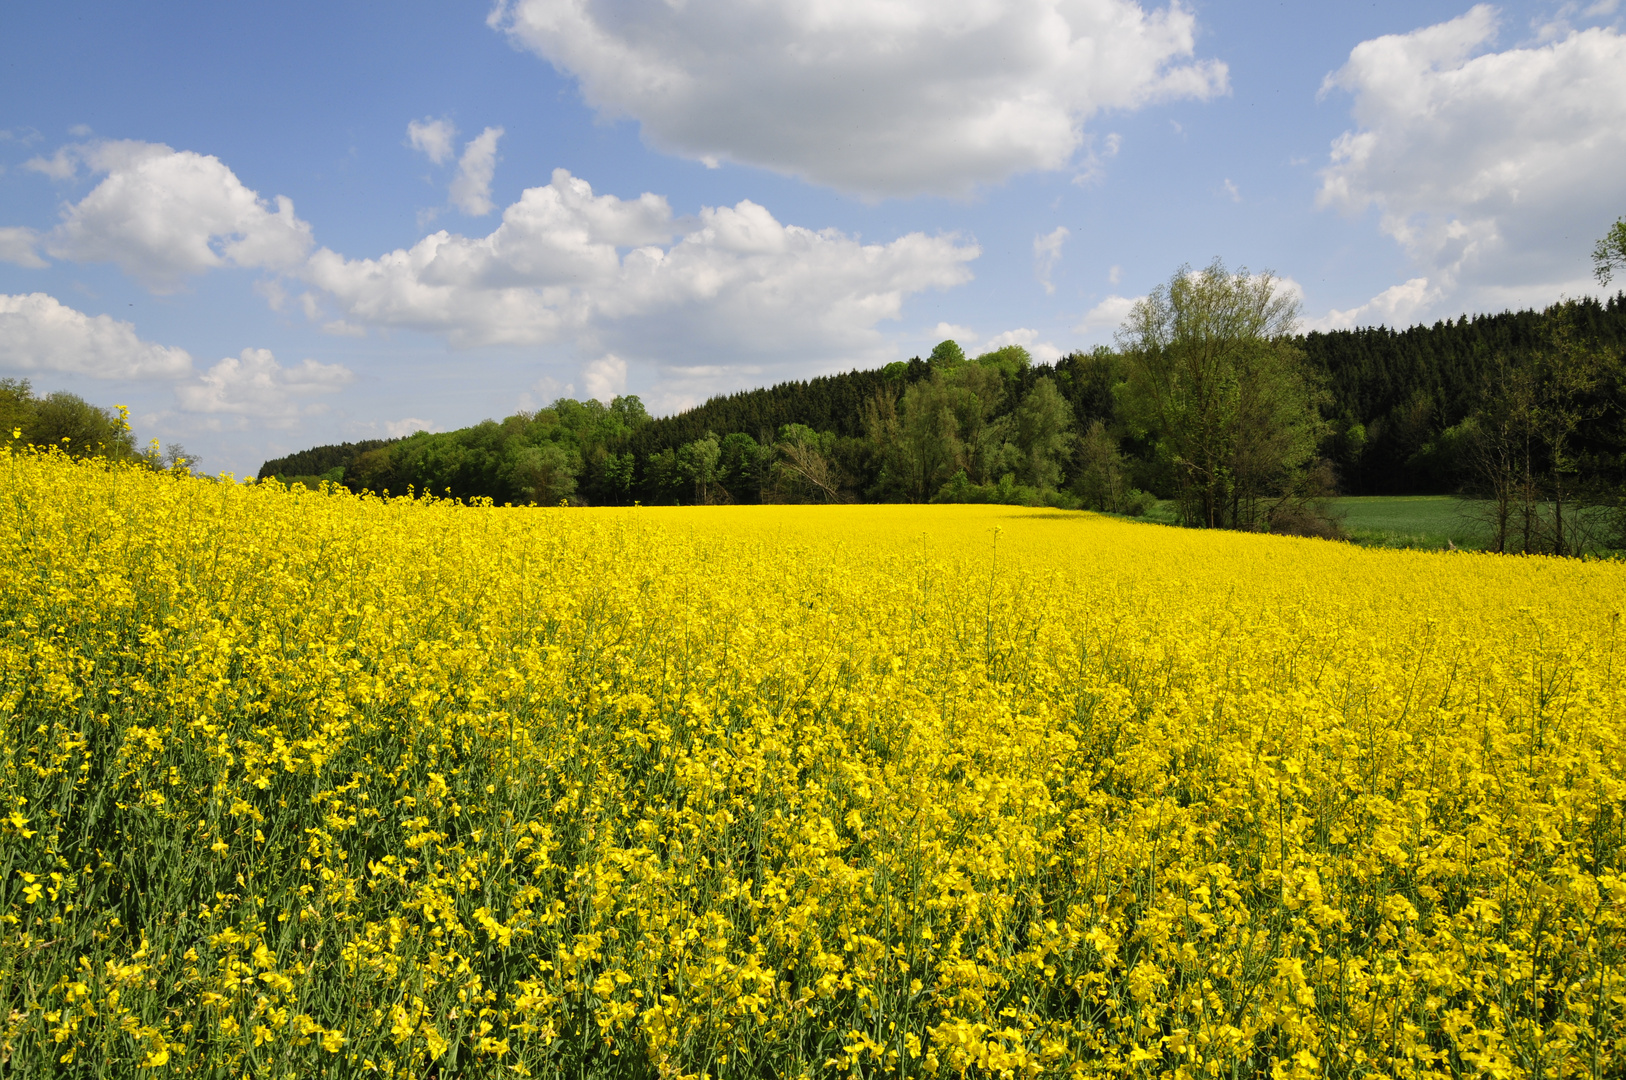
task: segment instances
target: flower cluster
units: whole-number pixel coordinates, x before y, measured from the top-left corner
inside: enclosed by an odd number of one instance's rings
[[[1626,568],[1614,563],[1361,550],[1322,541],[1180,531],[1077,514],[994,507],[757,507],[617,510],[519,509],[244,485],[0,449],[0,1065],[25,1076],[663,1076],[1599,1077],[1626,1070],[1626,762],[1619,632]]]

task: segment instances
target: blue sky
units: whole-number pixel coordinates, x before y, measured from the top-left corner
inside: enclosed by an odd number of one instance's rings
[[[570,396],[636,393],[660,413],[730,390],[916,355],[950,335],[973,351],[1014,340],[1042,357],[1108,341],[1129,304],[1184,263],[1268,268],[1301,293],[1306,326],[1401,325],[1591,293],[1589,249],[1626,207],[1626,14],[1617,0],[1594,3],[1250,3],[1159,6],[1117,0],[512,0],[506,3],[13,5],[0,47],[0,372],[131,409],[138,437],[186,444],[210,471],[253,472],[265,457],[320,443],[453,427]]]

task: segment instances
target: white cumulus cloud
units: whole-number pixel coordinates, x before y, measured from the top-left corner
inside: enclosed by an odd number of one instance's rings
[[[217,159],[145,143],[103,143],[64,151],[76,170],[87,164],[107,175],[89,195],[64,211],[64,224],[43,240],[61,258],[111,258],[154,288],[173,287],[188,274],[229,265],[262,266],[280,275],[255,287],[276,310],[294,308],[332,335],[402,327],[442,337],[454,346],[561,344],[584,359],[610,356],[625,364],[653,365],[689,387],[722,388],[780,365],[785,375],[891,360],[897,347],[877,326],[900,317],[908,296],[969,282],[978,245],[959,236],[910,233],[881,244],[836,231],[781,223],[766,208],[748,200],[678,218],[664,197],[649,192],[631,199],[596,193],[586,181],[556,169],[549,184],[526,189],[484,237],[439,230],[411,246],[371,258],[351,258],[323,247],[305,257],[311,233],[284,198],[275,212]],[[224,362],[182,396],[194,411],[222,412],[252,387],[283,387],[284,401],[296,397],[268,358],[256,353]],[[626,377],[596,361],[592,392],[612,392]]]
[[[583,370],[583,379],[589,395],[607,404],[626,391],[627,362],[611,354],[606,355],[589,363]]]
[[[353,372],[339,364],[322,364],[307,358],[296,367],[282,367],[269,349],[247,348],[237,357],[227,357],[212,366],[195,381],[175,388],[180,407],[186,412],[236,415],[261,421],[270,426],[288,426],[303,416],[324,412],[327,407],[319,402],[301,403],[315,396],[337,392],[353,382]]]
[[[979,353],[993,351],[1012,345],[1020,346],[1027,350],[1034,359],[1040,362],[1052,362],[1063,355],[1062,350],[1050,342],[1040,342],[1038,332],[1030,328],[1018,328],[997,334],[978,350]]]
[[[1352,94],[1355,127],[1334,141],[1329,165],[1322,171],[1319,203],[1353,214],[1376,208],[1381,230],[1400,244],[1420,273],[1354,312],[1350,318],[1404,317],[1409,304],[1480,306],[1548,303],[1564,291],[1587,291],[1592,245],[1619,213],[1626,166],[1626,36],[1614,28],[1556,29],[1549,39],[1494,52],[1500,21],[1496,8],[1481,4],[1453,20],[1407,33],[1381,37],[1358,44],[1343,67],[1326,78],[1322,93],[1338,90]]]
[[[295,216],[292,201],[279,195],[271,204],[247,187],[217,158],[155,144],[131,141],[106,141],[65,147],[50,159],[36,159],[28,164],[54,178],[74,177],[81,166],[104,178],[81,201],[64,207],[63,220],[43,241],[50,255],[72,261],[111,261],[156,293],[179,289],[187,276],[228,265],[283,270],[298,264],[312,245],[310,225]]]
[[[1073,328],[1074,332],[1087,334],[1098,333],[1104,330],[1115,330],[1123,324],[1136,303],[1145,297],[1125,297],[1117,295],[1110,295],[1091,308]]]
[[[1402,329],[1418,322],[1444,298],[1439,288],[1431,286],[1428,279],[1420,277],[1390,287],[1365,303],[1346,310],[1331,310],[1324,316],[1306,321],[1304,329],[1324,331],[1381,325]]]
[[[676,220],[664,198],[647,193],[634,200],[595,194],[586,182],[561,169],[547,186],[529,189],[505,211],[498,229],[480,239],[439,231],[411,247],[371,259],[348,259],[324,248],[312,257],[303,275],[354,323],[411,328],[444,336],[455,346],[573,342],[586,351],[675,367],[714,364],[718,355],[840,363],[874,358],[887,350],[875,324],[898,317],[906,295],[954,286],[971,278],[966,265],[980,249],[954,237],[912,233],[885,244],[865,244],[843,233],[782,224],[755,202],[704,209],[693,219]]]
[[[0,368],[15,372],[63,372],[110,379],[182,378],[192,372],[192,359],[186,351],[141,340],[132,324],[104,315],[91,316],[68,307],[43,292],[23,295],[0,295]]]
[[[413,120],[408,123],[408,138],[410,146],[425,154],[433,164],[443,164],[452,157],[457,130],[449,119],[426,117],[423,121]]]
[[[1058,226],[1048,233],[1035,236],[1033,243],[1036,279],[1040,282],[1047,295],[1053,295],[1055,291],[1051,276],[1057,263],[1060,259],[1062,246],[1070,236],[1070,231],[1064,226]]]
[[[459,163],[458,171],[449,188],[449,196],[453,204],[469,216],[483,216],[495,208],[489,196],[497,159],[497,143],[505,131],[500,127],[487,127],[480,135],[467,143]]]
[[[395,438],[401,438],[420,431],[433,432],[440,430],[438,426],[432,421],[414,417],[408,417],[397,420],[385,422],[383,426],[390,437]]]
[[[24,168],[40,173],[54,180],[65,180],[73,178],[79,166],[78,152],[83,148],[76,145],[60,148],[50,157],[38,156],[25,162]]]
[[[37,254],[38,235],[34,230],[22,227],[0,227],[0,261],[28,268],[43,268],[49,264]]]
[[[633,117],[653,146],[711,164],[724,159],[752,164],[870,197],[932,192],[958,194],[1024,171],[1064,169],[1087,143],[1083,125],[1102,109],[1130,109],[1161,100],[1213,97],[1229,90],[1224,63],[1195,59],[1196,17],[1180,3],[1149,11],[1133,0],[828,0],[758,0],[750,5],[718,0],[498,0],[489,24],[577,79],[588,103],[606,117]]]
[[[938,323],[931,332],[934,344],[944,340],[951,340],[963,346],[978,341],[980,336],[973,328],[943,321]]]

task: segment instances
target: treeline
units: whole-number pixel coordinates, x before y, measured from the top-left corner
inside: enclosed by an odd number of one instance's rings
[[[562,399],[545,408],[447,433],[422,432],[399,440],[324,446],[264,463],[259,476],[309,484],[326,479],[369,490],[489,498],[500,503],[710,503],[870,499],[926,501],[935,497],[1076,505],[1065,484],[1078,408],[1097,413],[1110,397],[1108,370],[1097,356],[1068,357],[1056,365],[1034,365],[1026,350],[1013,346],[968,359],[954,342],[944,342],[929,358],[896,363],[880,371],[852,372],[721,397],[674,417],[653,419],[636,396],[619,397],[609,404]]]
[[[1159,380],[1209,377],[1168,366],[1182,353],[1156,326],[1126,326],[1118,349],[1100,348],[1040,364],[1017,346],[969,358],[951,341],[923,359],[732,394],[670,417],[652,419],[634,395],[605,404],[570,400],[449,433],[322,447],[265,463],[259,476],[339,480],[354,488],[490,498],[499,503],[592,504],[796,501],[990,501],[1077,506],[1135,513],[1155,498],[1180,499],[1195,523],[1264,528],[1290,493],[1296,506],[1320,494],[1420,494],[1457,492],[1503,500],[1504,546],[1564,551],[1563,534],[1541,540],[1537,504],[1614,499],[1623,480],[1623,354],[1626,350],[1626,296],[1568,301],[1545,310],[1459,318],[1399,331],[1380,328],[1301,335],[1275,332],[1293,322],[1268,278],[1229,277],[1218,264],[1158,291],[1165,303],[1278,304],[1279,325],[1264,320],[1232,366],[1211,376],[1237,402],[1221,447],[1191,443],[1182,428],[1222,422],[1194,414],[1159,425]],[[1224,330],[1192,354],[1207,364],[1224,355]],[[1167,327],[1190,327],[1190,317],[1169,309]],[[1212,295],[1189,292],[1186,280],[1210,282]],[[1507,467],[1494,477],[1486,463],[1494,456]],[[1518,483],[1504,474],[1518,456]],[[1198,496],[1194,470],[1207,470]]]
[[[0,441],[15,448],[30,446],[40,449],[52,448],[75,458],[95,457],[136,462],[159,469],[196,467],[197,461],[178,443],[163,450],[155,440],[145,448],[138,448],[122,409],[96,406],[71,393],[60,391],[38,396],[28,380],[0,379]]]
[[[1527,362],[1548,346],[1556,332],[1583,344],[1605,363],[1626,349],[1626,293],[1601,302],[1588,298],[1534,311],[1465,317],[1399,331],[1382,327],[1304,335],[1301,343],[1310,365],[1324,377],[1330,400],[1326,410],[1338,437],[1329,449],[1338,464],[1342,489],[1349,494],[1434,494],[1455,492],[1464,481],[1460,462],[1441,445],[1441,436],[1480,409],[1502,366]],[[1600,412],[1583,436],[1590,454],[1608,454],[1615,443],[1619,418],[1607,402],[1618,387],[1606,379],[1597,387]]]

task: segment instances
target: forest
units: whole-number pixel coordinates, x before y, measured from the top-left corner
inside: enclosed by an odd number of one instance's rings
[[[1283,335],[1260,323],[1254,355],[1277,359],[1207,376],[1240,397],[1226,449],[1192,494],[1198,448],[1182,446],[1183,435],[1217,422],[1189,415],[1159,423],[1136,379],[1150,361],[1127,324],[1116,348],[1099,347],[1038,364],[1019,346],[968,357],[954,341],[941,342],[927,357],[721,396],[669,417],[651,417],[636,395],[603,402],[568,400],[455,431],[318,447],[264,463],[258,476],[312,484],[325,479],[358,489],[549,505],[883,501],[1020,503],[1138,513],[1157,499],[1180,499],[1188,523],[1303,531],[1306,505],[1323,496],[1457,493],[1496,502],[1507,547],[1522,526],[1526,548],[1562,549],[1564,503],[1618,506],[1624,477],[1626,292],[1604,300],[1576,299],[1547,308],[1461,318],[1398,331],[1382,327]],[[1293,429],[1291,447],[1272,447],[1271,467],[1249,488],[1247,460],[1260,454],[1245,432],[1249,377],[1292,399],[1285,417],[1251,422]],[[1216,265],[1155,292],[1174,305],[1197,303],[1182,281],[1207,279],[1222,292],[1251,280]],[[1536,538],[1555,508],[1560,517],[1557,537]]]

